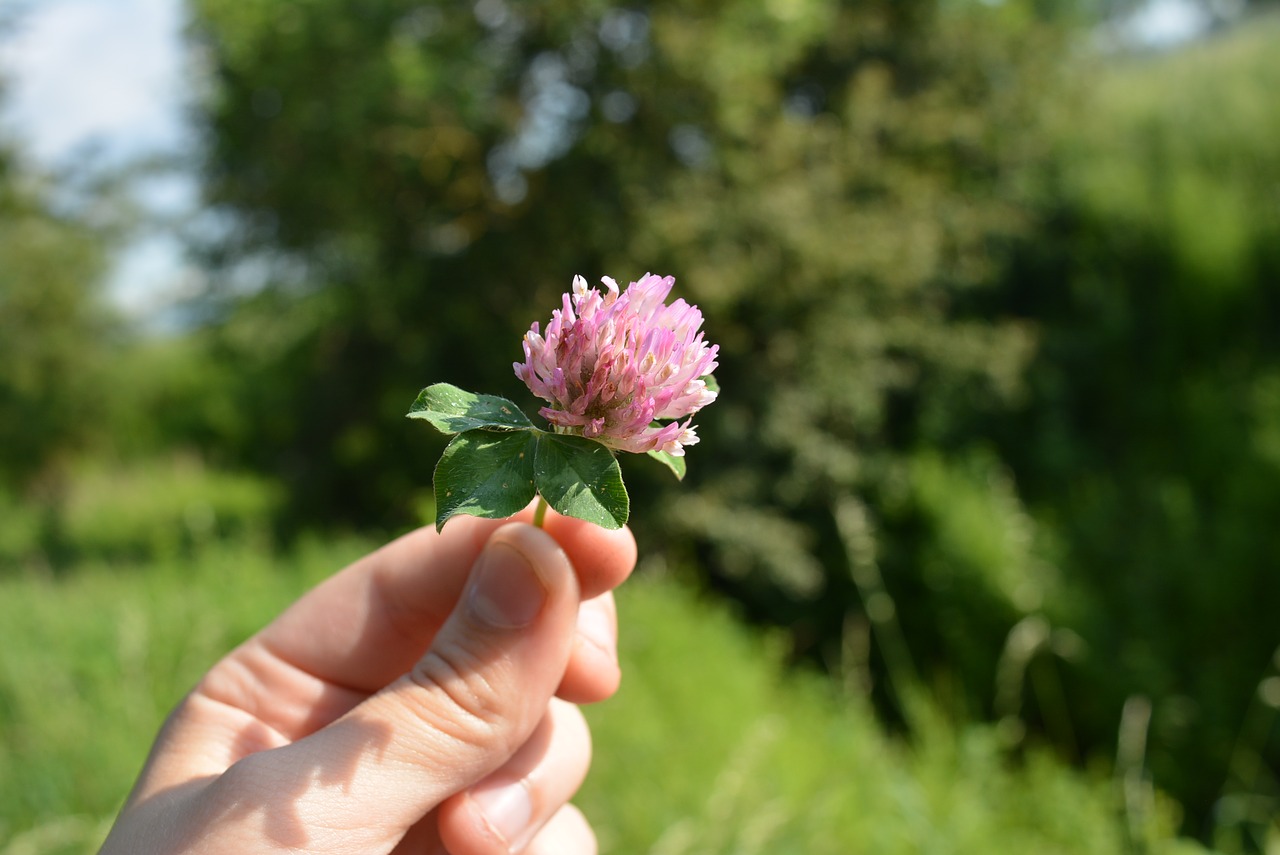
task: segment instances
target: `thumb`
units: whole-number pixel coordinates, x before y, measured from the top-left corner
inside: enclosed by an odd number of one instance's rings
[[[504,764],[529,737],[543,715],[565,671],[576,630],[579,590],[573,567],[556,542],[542,530],[523,524],[508,524],[494,533],[477,559],[456,608],[412,670],[323,730],[281,749],[245,758],[270,780],[256,783],[295,789],[300,781],[309,781],[292,806],[304,828],[310,819],[323,820],[321,826],[364,835],[397,837],[450,795],[468,788]]]

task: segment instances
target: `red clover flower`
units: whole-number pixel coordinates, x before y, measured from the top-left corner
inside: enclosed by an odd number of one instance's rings
[[[640,453],[659,451],[678,457],[698,439],[689,416],[716,400],[717,394],[703,378],[715,370],[718,346],[707,344],[700,329],[703,319],[698,308],[678,299],[669,305],[664,303],[674,284],[674,278],[647,274],[621,293],[615,280],[604,276],[607,293],[588,287],[584,277],[576,276],[570,293],[563,294],[562,307],[554,311],[544,338],[536,321],[524,338],[525,361],[513,365],[516,374],[534,394],[552,404],[538,411],[562,433],[575,433],[621,451]],[[661,425],[654,420],[684,419]]]

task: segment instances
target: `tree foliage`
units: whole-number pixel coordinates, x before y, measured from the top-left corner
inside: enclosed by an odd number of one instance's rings
[[[1063,135],[1059,169],[1045,208],[1049,225],[1010,270],[1005,300],[1042,329],[1042,345],[1028,372],[1030,392],[1020,413],[1002,426],[1002,447],[1064,573],[1069,573],[1073,598],[1053,610],[1087,639],[1091,653],[1067,671],[1066,709],[1084,741],[1098,744],[1114,733],[1124,704],[1133,695],[1151,700],[1149,761],[1157,780],[1179,794],[1200,824],[1254,829],[1247,845],[1262,847],[1260,835],[1280,806],[1280,745],[1274,733],[1279,641],[1274,605],[1280,598],[1280,564],[1275,555],[1272,517],[1280,502],[1280,340],[1276,333],[1280,310],[1280,211],[1274,203],[1280,168],[1273,141],[1280,128],[1275,92],[1280,72],[1273,48],[1278,22],[1261,20],[1257,28],[1168,57],[1115,71],[1094,89],[1086,105],[1094,116]]]
[[[51,198],[50,185],[22,170],[16,148],[0,144],[0,489],[24,490],[38,477],[50,473],[62,455],[92,438],[94,417],[104,412],[100,360],[111,329],[109,313],[99,298],[105,259],[101,232],[85,219],[58,211]]]

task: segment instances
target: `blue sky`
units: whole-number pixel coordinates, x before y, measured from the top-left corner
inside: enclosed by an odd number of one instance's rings
[[[0,68],[10,85],[0,122],[34,163],[52,170],[90,150],[104,163],[116,163],[151,154],[180,152],[191,143],[183,121],[183,101],[189,88],[180,42],[182,0],[0,0],[0,13],[16,16],[15,26],[0,44]],[[144,233],[120,249],[109,285],[113,298],[130,314],[144,318],[158,305],[193,287],[195,273],[184,263],[180,245],[172,233]],[[142,199],[149,206],[174,211],[193,204],[194,184],[189,178],[171,177],[148,183]]]

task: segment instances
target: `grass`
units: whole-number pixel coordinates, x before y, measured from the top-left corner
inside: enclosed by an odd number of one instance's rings
[[[886,735],[860,697],[841,696],[830,683],[812,675],[782,673],[778,649],[660,573],[643,573],[622,590],[624,686],[617,698],[589,710],[596,738],[596,765],[579,802],[594,820],[605,852],[661,855],[878,852],[1119,854],[1135,848],[1112,780],[1071,771],[1044,754],[1012,763],[989,728],[955,725],[926,710],[910,743]],[[304,546],[284,557],[252,544],[217,544],[191,559],[142,564],[86,563],[60,575],[17,575],[0,579],[0,855],[56,855],[94,850],[130,784],[164,715],[206,667],[310,585],[362,551],[367,544],[348,541]],[[1172,814],[1157,809],[1136,832],[1147,852],[1197,852],[1171,836]]]
[[[1170,836],[1174,816],[1165,804],[1130,833],[1121,815],[1116,789],[1109,778],[1070,771],[1048,755],[1033,753],[1016,763],[1007,756],[994,729],[948,722],[927,706],[921,707],[910,743],[887,735],[862,698],[841,695],[831,682],[817,676],[782,672],[778,650],[737,624],[724,609],[707,604],[668,580],[640,577],[622,592],[624,684],[617,698],[589,711],[597,743],[595,767],[579,802],[595,820],[604,852],[698,855],[773,853],[1047,853],[1196,852],[1198,847]]]
[[[85,852],[122,801],[164,716],[209,665],[267,620],[309,585],[362,551],[361,544],[334,543],[304,547],[285,559],[274,558],[268,550],[250,544],[218,545],[193,558],[152,564],[86,563],[60,575],[22,575],[0,579],[0,855]]]

